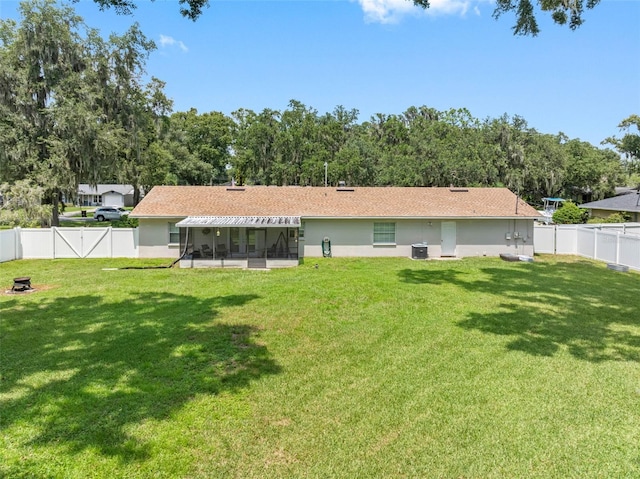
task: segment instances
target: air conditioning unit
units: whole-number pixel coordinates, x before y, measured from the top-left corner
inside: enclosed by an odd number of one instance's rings
[[[428,257],[428,247],[426,243],[419,243],[417,244],[412,244],[412,259],[427,259]]]

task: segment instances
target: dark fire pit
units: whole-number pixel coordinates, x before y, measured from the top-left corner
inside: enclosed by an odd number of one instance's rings
[[[31,284],[30,277],[21,277],[17,278],[14,278],[14,283],[12,289],[13,292],[20,292],[30,290],[32,289]]]

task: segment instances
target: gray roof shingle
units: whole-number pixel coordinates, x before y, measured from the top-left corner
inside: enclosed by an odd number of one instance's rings
[[[582,208],[629,212],[640,212],[640,196],[634,189],[628,193],[605,199],[591,202],[580,205]]]

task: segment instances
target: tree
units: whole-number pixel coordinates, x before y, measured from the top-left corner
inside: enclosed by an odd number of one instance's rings
[[[322,168],[316,157],[317,150],[316,137],[318,119],[316,110],[307,106],[296,100],[290,100],[288,109],[281,113],[278,133],[276,139],[276,146],[279,154],[272,170],[272,175],[276,182],[283,185],[308,185],[319,184],[319,178],[314,181],[313,174],[309,174],[313,169],[311,163],[319,163],[315,169],[319,176]],[[306,170],[306,175],[302,175],[303,170]]]
[[[137,75],[132,75],[128,68],[117,68],[123,71],[122,78],[113,98],[118,106],[115,119],[125,133],[118,158],[118,167],[113,170],[115,174],[111,181],[133,185],[133,204],[136,205],[140,199],[140,188],[148,191],[155,185],[162,184],[169,174],[169,156],[161,146],[160,139],[168,129],[168,114],[171,110],[172,102],[162,93],[165,83],[153,77],[145,87],[141,86]],[[117,59],[123,58],[119,54]]]
[[[154,43],[146,41],[136,24],[122,36],[112,36],[106,43],[95,30],[91,29],[68,7],[60,7],[52,0],[34,0],[20,4],[21,20],[19,25],[10,20],[0,21],[0,125],[0,171],[5,179],[11,181],[30,179],[45,189],[45,201],[52,204],[52,225],[58,225],[58,202],[62,195],[74,195],[80,181],[96,184],[105,172],[114,170],[123,148],[135,138],[136,130],[130,130],[130,105],[137,89],[130,87],[142,75],[144,62]]]
[[[560,25],[568,24],[570,29],[575,30],[584,22],[583,17],[584,9],[593,9],[601,0],[535,0],[541,12],[550,12],[554,22]],[[515,35],[528,35],[535,36],[540,32],[536,17],[537,13],[533,0],[497,0],[493,16],[497,19],[504,14],[513,12],[516,16],[516,24],[512,27]],[[203,9],[209,5],[209,0],[179,0],[180,12],[185,17],[195,21],[202,15]],[[117,13],[130,14],[136,7],[136,0],[93,0],[102,10],[113,7]],[[411,0],[416,6],[426,9],[430,7],[430,0]]]
[[[184,16],[194,21],[201,16],[203,9],[209,5],[209,0],[179,0],[180,9],[180,13]],[[114,8],[117,13],[122,14],[130,14],[136,7],[136,0],[94,0],[95,3],[99,5],[101,10],[109,8]],[[80,0],[73,0],[74,2],[78,2]]]
[[[554,197],[559,195],[565,184],[567,173],[567,152],[564,144],[566,137],[562,134],[555,135],[545,134],[534,134],[527,146],[528,173],[525,182],[525,194],[534,201],[541,202],[543,197]]]
[[[627,175],[631,175],[640,173],[640,116],[636,114],[632,114],[621,122],[618,127],[624,134],[622,138],[611,137],[604,140],[602,144],[611,144],[623,155],[625,166],[627,170]],[[631,131],[634,127],[636,132]]]
[[[0,185],[0,196],[3,200],[0,206],[0,224],[14,227],[18,226],[27,227],[46,225],[48,220],[49,210],[47,206],[43,206],[42,202],[44,195],[44,189],[28,180],[21,180],[11,184],[7,183]]]
[[[565,197],[582,198],[586,196],[589,200],[601,199],[613,193],[615,187],[621,179],[621,166],[618,156],[611,150],[601,150],[588,143],[575,139],[567,142],[564,146],[567,154],[566,159],[565,185],[563,195]]]
[[[234,155],[233,160],[233,169],[236,181],[242,183],[271,185],[272,181],[272,169],[278,155],[276,140],[279,128],[280,112],[266,108],[259,114],[247,109],[241,109],[231,113],[236,123],[235,136],[233,144]]]
[[[53,204],[52,224],[57,225],[57,203],[61,193],[71,193],[79,172],[95,169],[90,164],[97,156],[86,154],[85,147],[92,142],[102,143],[103,137],[95,126],[105,122],[97,107],[95,91],[83,80],[88,76],[90,43],[95,38],[86,28],[79,17],[69,8],[57,9],[52,1],[43,0],[20,4],[22,21],[19,26],[13,21],[1,21],[0,54],[2,58],[0,65],[4,93],[0,98],[2,111],[0,144],[5,152],[0,159],[0,169],[8,180],[28,178],[46,187],[46,199]],[[85,33],[88,42],[82,41]]]
[[[590,9],[594,8],[601,0],[537,0],[537,4],[542,12],[550,12],[553,20],[556,24],[563,25],[568,24],[571,30],[577,29],[583,22],[583,14],[585,8]],[[497,0],[493,16],[497,19],[504,14],[512,12],[516,14],[516,23],[512,28],[515,35],[527,35],[536,36],[540,31],[538,25],[534,4],[532,0]]]
[[[173,171],[176,175],[179,184],[200,185],[206,185],[226,181],[226,166],[231,158],[231,149],[235,125],[232,119],[219,112],[200,114],[193,108],[186,112],[175,112],[169,119],[169,130],[163,143],[174,159],[173,164]]]

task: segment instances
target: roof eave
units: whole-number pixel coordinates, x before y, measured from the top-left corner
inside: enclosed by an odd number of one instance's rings
[[[464,220],[472,219],[493,220],[529,219],[534,220],[541,217],[538,213],[537,215],[517,216],[514,215],[510,216],[329,216],[307,215],[298,215],[302,220],[318,219],[327,220],[389,220],[393,219],[398,220]],[[150,215],[130,214],[128,217],[140,219],[167,219],[186,218],[193,215],[184,214],[166,215]],[[250,215],[253,216],[275,216],[273,215]],[[297,215],[285,215],[288,216],[297,216]]]
[[[589,209],[594,210],[592,209],[600,210],[609,211],[613,211],[620,212],[618,211],[631,212],[640,212],[640,206],[626,207],[612,207],[592,206],[588,207],[590,206],[584,207],[586,206],[580,206],[585,209]]]
[[[537,214],[535,215],[529,215],[525,216],[521,215],[505,216],[452,216],[454,215],[446,216],[326,216],[300,215],[301,219],[305,220],[312,219],[327,219],[354,220],[358,219],[371,220],[388,220],[392,219],[415,220],[450,220],[487,219],[494,219],[498,220],[503,219],[511,220],[512,219],[529,219],[534,220],[540,217],[542,215]]]
[[[182,219],[187,217],[190,215],[157,215],[159,216],[153,215],[145,215],[133,214],[129,214],[130,219],[131,218],[144,219],[178,219],[178,218]]]

